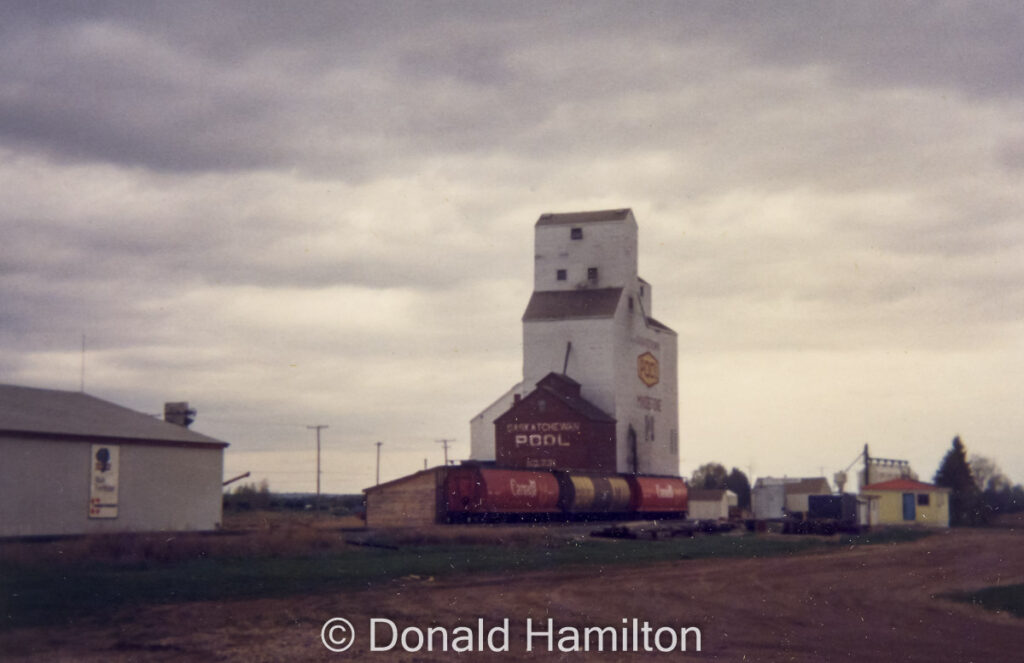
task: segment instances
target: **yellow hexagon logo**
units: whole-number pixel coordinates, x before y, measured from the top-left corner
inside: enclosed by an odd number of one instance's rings
[[[657,360],[651,352],[646,352],[638,356],[637,364],[638,378],[648,387],[652,387],[658,383],[660,377],[659,364]]]

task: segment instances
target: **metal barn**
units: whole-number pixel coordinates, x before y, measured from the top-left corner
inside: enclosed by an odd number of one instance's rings
[[[223,455],[226,444],[178,425],[81,393],[0,384],[0,537],[44,536],[137,531],[213,530],[221,524]]]

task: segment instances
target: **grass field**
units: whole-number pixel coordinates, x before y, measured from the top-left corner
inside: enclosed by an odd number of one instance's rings
[[[325,659],[322,627],[338,616],[350,620],[356,638],[344,659],[424,663],[451,661],[453,652],[423,650],[409,653],[374,650],[367,635],[372,619],[387,618],[404,627],[446,627],[511,619],[511,650],[501,653],[476,652],[471,660],[507,663],[566,660],[563,652],[528,651],[525,620],[550,618],[573,627],[616,625],[627,616],[670,627],[695,626],[702,630],[704,658],[723,661],[898,660],[907,663],[1016,660],[1024,647],[1022,619],[1013,615],[1024,581],[1024,518],[995,527],[926,531],[883,530],[859,538],[736,534],[653,540],[613,540],[590,538],[590,525],[480,525],[385,531],[351,528],[340,521],[310,516],[248,513],[232,534],[79,538],[27,543],[0,542],[0,659],[30,663],[64,659],[92,663],[132,663],[136,660],[261,662]],[[606,655],[598,660],[646,661],[648,653]]]
[[[548,569],[562,567],[640,565],[662,561],[715,558],[755,558],[803,554],[815,551],[913,540],[928,534],[921,531],[892,530],[868,535],[830,538],[740,535],[681,538],[659,541],[568,539],[550,536],[558,528],[439,528],[433,533],[399,532],[379,534],[369,546],[345,546],[340,533],[309,524],[279,523],[283,533],[270,527],[237,534],[167,537],[131,535],[39,544],[40,555],[31,555],[32,543],[0,551],[0,628],[73,624],[80,619],[110,616],[138,605],[283,597],[294,595],[357,591],[402,577],[441,578],[450,575]]]

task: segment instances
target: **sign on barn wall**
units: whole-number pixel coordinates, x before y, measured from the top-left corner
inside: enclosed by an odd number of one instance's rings
[[[119,461],[119,447],[115,445],[94,445],[91,449],[90,499],[89,506],[89,518],[116,518],[118,514],[118,483]]]
[[[658,361],[651,352],[645,352],[638,357],[637,362],[637,370],[639,379],[649,388],[655,386],[660,381],[660,370]]]
[[[540,381],[534,391],[515,401],[510,409],[495,420],[495,461],[498,468],[542,470],[546,469],[614,472],[616,467],[616,423],[615,419],[584,399],[579,384],[564,375],[551,373]]]
[[[515,422],[505,423],[501,436],[503,448],[502,459],[508,458],[514,466],[535,469],[555,469],[559,467],[559,458],[566,456],[573,457],[581,454],[582,450],[573,450],[572,447],[581,448],[584,443],[581,421],[556,421],[554,422]]]
[[[566,411],[544,414],[530,411],[530,402],[524,401],[524,406],[518,406],[496,421],[496,459],[499,467],[526,469],[546,469],[615,471],[615,420],[604,422],[592,422],[577,414]],[[558,419],[547,419],[548,415]]]

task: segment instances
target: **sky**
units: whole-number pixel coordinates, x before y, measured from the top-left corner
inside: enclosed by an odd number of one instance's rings
[[[640,275],[653,285],[653,316],[678,331],[681,473],[713,461],[759,476],[831,475],[851,464],[866,443],[874,456],[908,460],[929,481],[955,436],[1024,483],[1024,12],[1020,2],[511,2],[173,2],[5,2],[0,6],[0,383],[86,392],[148,414],[161,413],[165,401],[187,401],[198,410],[193,430],[227,441],[225,477],[248,471],[277,491],[315,490],[315,424],[321,431],[323,492],[353,493],[374,484],[378,441],[382,482],[443,461],[445,438],[452,461],[469,456],[469,420],[522,378],[521,318],[532,288],[533,224],[542,213],[632,207],[640,228]]]

